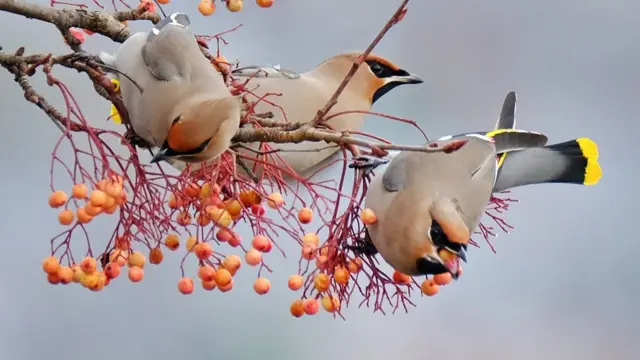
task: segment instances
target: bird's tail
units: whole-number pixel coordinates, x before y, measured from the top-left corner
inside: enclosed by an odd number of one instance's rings
[[[581,185],[593,185],[599,182],[602,175],[602,170],[598,161],[599,152],[597,144],[589,138],[576,139],[543,147],[510,152],[504,159],[499,169],[494,191],[497,192],[520,186],[548,183],[561,183]]]

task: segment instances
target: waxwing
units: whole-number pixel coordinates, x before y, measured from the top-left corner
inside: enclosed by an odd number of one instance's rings
[[[387,263],[396,270],[409,275],[428,275],[449,272],[456,280],[459,272],[459,259],[466,260],[465,250],[472,232],[476,229],[491,197],[496,178],[497,163],[496,159],[497,153],[544,145],[547,140],[546,136],[539,133],[517,130],[495,134],[491,137],[478,134],[455,136],[435,141],[441,144],[451,141],[466,140],[466,145],[452,153],[429,153],[410,151],[390,153],[392,160],[376,173],[368,187],[364,205],[377,215],[377,222],[367,226],[367,239]]]
[[[125,41],[114,56],[104,53],[100,55],[103,62],[116,69],[122,97],[135,133],[151,145],[160,148],[151,161],[176,160],[186,162],[201,162],[214,159],[228,148],[239,126],[241,104],[229,91],[221,75],[202,54],[195,37],[188,29],[189,19],[185,13],[174,13],[160,21],[148,32],[139,32],[132,35]]]

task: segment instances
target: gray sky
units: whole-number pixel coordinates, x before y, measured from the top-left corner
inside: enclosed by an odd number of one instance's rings
[[[407,18],[382,41],[375,52],[426,79],[423,85],[398,88],[378,102],[374,110],[415,119],[431,137],[490,128],[498,115],[503,98],[512,89],[518,92],[518,126],[548,134],[551,143],[587,136],[599,143],[604,176],[596,187],[548,185],[518,189],[514,193],[521,202],[512,206],[507,219],[518,229],[496,240],[497,257],[487,247],[472,250],[462,279],[433,298],[415,297],[418,307],[386,317],[354,305],[345,311],[347,322],[324,315],[294,319],[287,314],[293,295],[286,287],[286,278],[298,266],[273,254],[268,260],[277,270],[272,278],[272,292],[259,298],[251,288],[254,271],[240,271],[236,288],[228,294],[199,292],[186,298],[176,291],[179,255],[167,256],[164,266],[147,268],[143,283],[113,282],[105,292],[91,293],[77,286],[51,287],[45,280],[39,264],[49,249],[48,239],[60,230],[55,213],[47,205],[50,153],[58,136],[55,128],[36,106],[27,104],[8,72],[0,70],[2,121],[0,125],[0,159],[4,167],[3,250],[0,254],[0,359],[111,359],[118,354],[139,359],[267,359],[387,359],[395,355],[404,359],[602,359],[639,359],[640,316],[636,306],[640,290],[633,263],[640,246],[633,233],[638,173],[635,135],[640,129],[635,117],[640,111],[636,97],[640,90],[640,51],[635,44],[640,31],[638,1],[463,0],[449,1],[412,1]],[[265,62],[304,72],[337,52],[364,49],[396,7],[398,1],[337,0],[309,1],[277,0],[272,8],[264,11],[247,0],[244,11],[235,15],[221,9],[212,17],[191,16],[196,33],[216,33],[244,22],[244,27],[226,38],[232,42],[223,53],[246,64]],[[10,50],[24,44],[29,52],[67,52],[54,27],[2,13],[0,26],[5,33],[1,45]],[[108,114],[109,105],[92,93],[86,78],[65,70],[58,72],[75,93],[87,118],[100,125]],[[371,117],[364,128],[401,143],[418,144],[421,138],[397,124]],[[94,36],[85,43],[88,51],[114,50],[116,45]],[[177,2],[166,9],[194,11],[198,2]],[[94,234],[110,236],[112,229],[107,222],[93,225]],[[58,105],[60,97],[49,95]]]

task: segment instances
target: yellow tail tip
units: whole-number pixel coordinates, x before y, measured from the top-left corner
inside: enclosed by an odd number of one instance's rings
[[[585,172],[584,185],[594,185],[598,183],[602,176],[602,170],[600,165],[596,159],[592,158],[588,158],[587,165]]]
[[[115,106],[115,105],[112,104],[111,106],[110,117],[116,124],[122,124],[122,120],[118,111]]]
[[[590,160],[597,160],[599,155],[598,145],[592,140],[588,138],[580,138],[575,141],[579,144],[584,157]]]

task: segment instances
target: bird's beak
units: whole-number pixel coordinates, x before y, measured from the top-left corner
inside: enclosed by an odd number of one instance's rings
[[[467,257],[466,252],[464,248],[462,248],[458,251],[455,251],[448,247],[445,247],[445,249],[453,253],[459,257],[457,258],[459,258],[466,263],[467,263]]]
[[[167,159],[167,149],[165,148],[161,148],[163,149],[158,150],[150,162],[152,163],[156,163]]]
[[[405,71],[401,71],[406,74],[398,75],[394,75],[392,78],[394,82],[396,82],[406,84],[419,84],[424,82],[424,80],[416,75],[414,74],[409,73]]]

